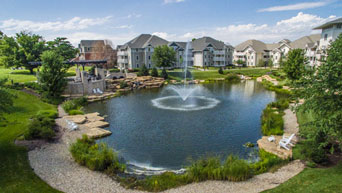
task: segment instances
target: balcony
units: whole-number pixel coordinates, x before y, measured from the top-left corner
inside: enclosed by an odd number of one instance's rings
[[[129,54],[125,51],[118,51],[117,54],[119,56],[125,56]]]
[[[213,60],[216,61],[221,61],[221,62],[225,61],[225,58],[223,57],[214,57]]]
[[[221,51],[214,51],[214,54],[217,55],[224,55],[225,53],[225,51],[221,50],[223,51],[219,50]]]
[[[119,63],[128,63],[128,59],[121,59],[122,58],[118,59],[117,63],[118,62]]]

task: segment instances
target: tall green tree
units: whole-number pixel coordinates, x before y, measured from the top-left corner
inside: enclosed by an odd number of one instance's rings
[[[3,114],[6,113],[10,112],[10,110],[13,105],[13,99],[14,95],[10,93],[8,89],[4,87],[4,86],[7,81],[7,79],[0,79],[0,113],[0,121],[3,120]]]
[[[268,67],[272,68],[274,65],[272,58],[268,60],[267,65]]]
[[[327,142],[331,142],[335,143],[337,141],[342,150],[342,76],[342,34],[340,34],[336,41],[332,42],[327,52],[327,57],[325,62],[320,66],[304,76],[297,86],[297,91],[300,97],[304,99],[305,103],[300,107],[307,111],[311,111],[317,118],[313,124],[312,135],[317,136],[325,136],[326,140],[320,140],[321,145],[326,145]]]
[[[152,56],[152,60],[154,64],[158,67],[162,67],[163,68],[172,66],[176,61],[176,53],[173,48],[166,46],[168,45],[165,45],[161,46],[157,46],[154,50],[154,52]]]
[[[307,60],[304,54],[304,50],[300,49],[294,49],[288,52],[287,60],[284,63],[283,69],[289,79],[294,80],[298,80],[301,78],[305,71],[305,67],[307,63]]]
[[[21,63],[19,55],[19,46],[14,37],[9,37],[5,35],[4,35],[0,41],[0,64],[1,66],[5,66],[6,68],[11,67],[20,67],[21,65]]]
[[[32,75],[34,67],[28,63],[34,61],[39,61],[40,59],[40,55],[47,49],[45,44],[45,40],[39,35],[28,32],[23,31],[21,32],[16,34],[16,39],[19,46],[19,48],[18,52],[20,64],[27,69],[31,71],[30,72]]]
[[[68,65],[63,63],[64,58],[57,53],[57,52],[49,50],[50,51],[46,51],[41,55],[42,65],[42,69],[40,73],[39,74],[39,80],[41,84],[43,90],[44,96],[45,97],[49,99],[59,99],[65,88],[67,84],[67,82],[65,78],[66,76],[67,71],[69,67]]]
[[[55,40],[47,42],[47,48],[54,51],[58,54],[63,57],[64,61],[69,60],[75,58],[79,50],[72,45],[65,37],[59,37],[55,39]]]

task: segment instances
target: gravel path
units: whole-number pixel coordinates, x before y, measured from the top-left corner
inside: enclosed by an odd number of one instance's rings
[[[81,166],[74,162],[68,150],[69,145],[82,135],[84,132],[81,127],[79,131],[69,131],[64,128],[64,133],[57,143],[44,144],[41,148],[37,148],[28,153],[30,163],[36,174],[53,187],[64,192],[73,193],[114,193],[118,192],[122,193],[131,192],[140,192],[123,188],[118,183],[107,176],[99,172],[95,172]],[[216,181],[208,181],[200,183],[195,183],[166,191],[169,193],[177,193],[192,192],[196,193],[207,192],[215,193],[228,192],[232,192],[236,193],[241,192],[247,193],[252,192],[259,192],[268,189],[273,188],[286,181],[290,178],[296,175],[304,169],[304,165],[299,161],[294,161],[283,167],[274,173],[267,173],[256,176],[246,181],[242,182]],[[57,119],[56,121],[58,125],[65,127],[65,119]]]
[[[292,110],[293,104],[290,104],[290,107],[284,111],[285,113],[284,117],[283,115],[284,125],[284,133],[288,135],[295,134],[296,134],[296,141],[298,141],[298,137],[297,135],[299,131],[299,125],[297,121],[296,113]]]

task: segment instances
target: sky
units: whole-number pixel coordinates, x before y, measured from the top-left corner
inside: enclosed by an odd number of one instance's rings
[[[0,0],[0,31],[12,37],[15,33],[25,30],[42,36],[47,40],[51,40],[57,37],[66,37],[76,46],[83,39],[104,39],[111,40],[114,46],[126,43],[140,34],[145,33],[157,35],[169,41],[188,41],[194,38],[209,36],[230,44],[234,46],[248,39],[255,39],[270,43],[277,42],[283,39],[294,40],[303,36],[321,32],[318,30],[312,30],[312,28],[328,21],[342,17],[342,0],[321,0],[315,1],[303,0],[182,0],[55,0]]]

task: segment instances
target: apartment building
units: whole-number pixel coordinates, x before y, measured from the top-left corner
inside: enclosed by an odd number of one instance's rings
[[[233,63],[233,52],[234,48],[230,45],[224,43],[224,42],[216,40],[210,37],[203,37],[192,41],[193,61],[193,65],[198,67],[217,66],[215,67],[221,66],[232,65]]]
[[[320,34],[314,34],[309,36],[305,36],[296,40],[292,42],[288,39],[284,39],[276,43],[268,44],[258,40],[248,40],[236,46],[234,52],[234,59],[235,63],[239,60],[244,61],[247,66],[257,66],[261,60],[267,63],[271,59],[275,67],[279,67],[279,65],[281,58],[286,56],[290,50],[299,48],[306,50],[307,46],[312,45],[319,41]]]
[[[233,47],[222,42],[209,37],[200,38],[188,43],[187,42],[171,41],[170,42],[159,37],[154,35],[146,34],[142,34],[123,45],[119,45],[117,48],[118,52],[118,67],[121,69],[129,69],[140,68],[144,63],[147,68],[153,68],[154,66],[152,59],[153,52],[155,47],[159,46],[166,45],[173,48],[176,52],[176,61],[172,67],[178,68],[183,67],[185,61],[187,61],[188,66],[193,66],[192,65],[200,67],[209,66],[224,66],[232,63],[233,53]],[[185,57],[186,49],[188,49],[188,55]]]

